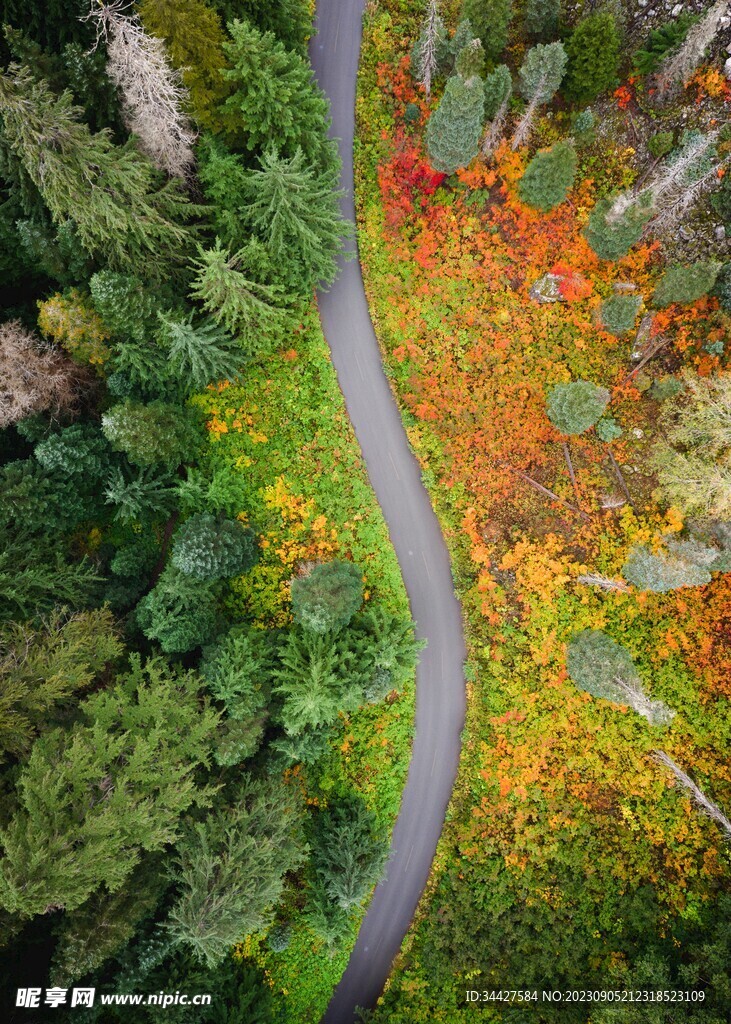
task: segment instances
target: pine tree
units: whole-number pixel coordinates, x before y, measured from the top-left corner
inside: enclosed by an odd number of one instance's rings
[[[92,7],[89,16],[97,25],[98,37],[105,40],[108,57],[107,74],[120,91],[124,120],[127,128],[137,138],[139,146],[157,168],[172,176],[184,176],[193,162],[193,145],[196,135],[183,109],[188,100],[188,94],[182,83],[181,75],[170,67],[162,40],[146,33],[137,16],[124,14],[126,0],[113,0]]]
[[[111,407],[102,417],[102,429],[105,436],[115,450],[124,452],[130,461],[140,467],[159,465],[173,468],[192,457],[200,440],[190,415],[186,411],[160,401],[145,404],[128,399]]]
[[[223,45],[226,38],[217,12],[202,0],[143,0],[139,7],[139,16],[147,32],[164,40],[172,64],[181,71],[183,81],[189,92],[190,106],[199,124],[210,130],[216,131],[222,127],[217,109],[225,99],[229,90],[222,73],[226,66]]]
[[[331,147],[326,138],[326,127],[329,121],[328,105],[323,93],[314,83],[310,66],[304,57],[290,51],[269,32],[262,33],[247,21],[236,20],[228,24],[231,41],[223,44],[230,67],[223,71],[224,79],[230,84],[232,92],[219,109],[232,127],[225,133],[229,142],[248,151],[262,151],[274,141],[284,157],[293,157],[301,150],[308,165],[324,166],[330,163]]]
[[[363,602],[363,583],[361,570],[350,561],[333,560],[315,566],[307,575],[293,579],[291,586],[292,607],[294,619],[307,630],[320,634],[346,626]]]
[[[474,33],[481,41],[486,55],[489,60],[494,60],[499,57],[507,44],[509,28],[513,13],[512,0],[463,0],[461,11],[461,19],[469,20]]]
[[[33,335],[18,320],[0,324],[0,364],[2,371],[0,378],[0,430],[35,413],[48,412],[54,417],[73,414],[77,410],[86,391],[91,390],[91,380],[82,370],[59,352]]]
[[[55,611],[43,620],[27,624],[9,622],[0,626],[0,760],[9,755],[16,756],[27,753],[37,733],[51,726],[55,712],[69,705],[71,698],[89,687],[109,663],[118,658],[122,650],[109,609],[73,613]]]
[[[502,137],[509,101],[512,94],[512,78],[508,67],[503,64],[495,68],[484,80],[485,116],[489,123],[486,129],[481,146],[483,155],[488,156],[493,153]]]
[[[515,150],[528,141],[538,108],[551,101],[563,79],[568,57],[562,44],[558,42],[547,44],[539,44],[528,50],[519,71],[519,91],[528,104],[515,130],[511,143],[512,149]]]
[[[44,82],[35,81],[27,69],[12,65],[0,78],[0,111],[3,121],[1,134],[40,193],[56,225],[72,220],[82,245],[92,255],[105,260],[113,269],[132,270],[142,277],[155,280],[166,275],[172,265],[184,262],[190,247],[190,230],[184,225],[196,212],[175,180],[160,186],[152,163],[135,148],[133,140],[121,147],[114,146],[107,130],[94,134],[80,121],[81,109],[73,105],[70,92],[55,98]]]
[[[282,893],[284,875],[302,863],[304,851],[300,833],[301,811],[296,789],[272,777],[259,782],[245,775],[238,787],[234,806],[211,815],[188,831],[179,844],[173,876],[178,892],[168,923],[172,936],[192,949],[197,957],[210,967],[221,963],[232,946],[254,932],[264,928],[270,913]]]
[[[241,575],[254,565],[258,552],[256,537],[253,531],[238,521],[202,514],[191,516],[179,529],[174,539],[171,562],[182,572],[197,579],[209,581]]]
[[[602,93],[615,86],[618,81],[617,75],[621,58],[621,40],[614,16],[610,11],[593,12],[580,20],[566,42],[568,64],[563,90],[568,97],[580,104],[590,103]]]
[[[561,0],[526,0],[524,8],[524,26],[526,34],[541,41],[550,39],[558,34],[561,11]]]
[[[207,765],[217,717],[199,698],[200,680],[192,673],[175,673],[160,660],[149,660],[144,667],[133,657],[131,668],[114,686],[87,699],[81,706],[83,719],[67,730],[53,730],[37,740],[18,780],[18,807],[0,837],[6,855],[0,864],[0,905],[24,918],[60,907],[70,911],[80,906],[103,884],[112,893],[126,883],[144,851],[162,850],[177,838],[180,815],[194,804],[205,804],[211,797],[195,782],[195,769]]]
[[[290,736],[299,736],[304,732],[334,722],[341,707],[341,683],[338,653],[330,637],[315,633],[292,631],[287,634],[278,654],[280,664],[272,671],[272,677],[276,684],[274,692],[283,696],[281,717],[286,733]]]
[[[152,590],[138,603],[135,613],[136,621],[146,637],[157,641],[164,652],[170,654],[182,654],[211,642],[215,635],[219,625],[212,584],[192,578],[169,565],[165,569]]]
[[[209,321],[194,323],[192,310],[184,320],[160,314],[161,340],[168,353],[169,365],[173,373],[184,385],[186,390],[199,391],[214,382],[236,378],[241,368],[244,356],[240,346],[229,334]]]
[[[518,191],[521,199],[531,207],[547,212],[563,202],[574,181],[577,164],[576,152],[570,141],[563,141],[556,144],[548,150],[538,152],[531,161],[518,184]]]
[[[609,402],[610,394],[608,390],[586,381],[579,381],[554,385],[549,393],[547,407],[549,419],[562,433],[571,435],[584,433],[598,421]]]
[[[653,302],[661,308],[675,303],[684,304],[692,303],[708,293],[714,286],[721,264],[714,261],[703,261],[687,266],[677,265],[667,269],[662,276],[657,285],[653,294]]]
[[[312,867],[319,882],[331,900],[343,910],[348,911],[360,904],[382,875],[388,851],[387,840],[380,831],[375,814],[368,809],[360,796],[355,795],[339,798],[317,816],[313,830],[312,845]]]
[[[587,629],[573,636],[568,646],[567,657],[567,667],[569,675],[576,686],[594,696],[622,705],[629,705],[639,714],[646,718],[651,725],[662,726],[669,724],[675,713],[662,702],[650,700],[644,692],[641,679],[627,650],[602,631]]]
[[[478,153],[484,117],[484,90],[482,81],[475,76],[465,81],[459,74],[448,79],[444,93],[438,107],[427,122],[426,142],[430,163],[438,171],[450,174],[460,168],[468,165]]]
[[[197,271],[190,297],[199,301],[215,321],[240,340],[243,352],[252,358],[267,353],[282,337],[292,318],[286,304],[290,301],[280,285],[261,284],[240,268],[246,267],[248,250],[243,250],[232,256],[216,238],[215,247],[205,250],[199,247],[199,256],[193,263]]]
[[[319,172],[307,162],[304,152],[298,149],[289,159],[270,147],[260,159],[260,168],[250,172],[245,182],[245,205],[242,212],[244,221],[265,244],[273,266],[277,267],[284,285],[290,292],[309,295],[316,286],[331,284],[337,275],[337,259],[352,228],[342,217],[339,205],[340,192],[334,188],[334,179],[331,171]]]

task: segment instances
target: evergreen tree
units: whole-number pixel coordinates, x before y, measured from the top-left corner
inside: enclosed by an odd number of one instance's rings
[[[602,302],[600,313],[602,326],[610,333],[618,337],[625,335],[633,328],[643,300],[641,296],[636,295],[614,294]]]
[[[728,9],[727,0],[716,0],[688,30],[679,46],[669,53],[660,66],[654,85],[662,98],[670,96],[684,83],[688,80],[702,61],[706,51],[713,41],[722,25]]]
[[[283,696],[281,717],[286,733],[290,736],[298,736],[305,732],[334,722],[341,707],[341,682],[338,653],[330,637],[315,633],[289,631],[279,651],[279,665],[272,671],[272,678],[277,683],[274,692]]]
[[[430,163],[438,171],[450,174],[470,163],[478,153],[481,132],[484,119],[484,92],[482,80],[475,76],[465,81],[459,74],[448,79],[444,93],[438,107],[427,122],[426,142]]]
[[[610,11],[602,10],[588,15],[580,20],[566,42],[568,65],[563,90],[569,98],[580,104],[590,103],[602,93],[614,87],[618,81],[618,73],[621,57],[621,40],[614,16]]]
[[[53,611],[45,620],[27,624],[10,622],[0,625],[0,762],[6,756],[17,756],[28,752],[34,739],[40,731],[49,727],[58,709],[66,707],[74,696],[91,685],[108,663],[114,661],[122,652],[111,614],[106,608],[72,614]]]
[[[561,11],[561,0],[526,0],[524,8],[524,27],[527,35],[544,42],[554,37],[558,34]]]
[[[528,104],[516,127],[511,144],[514,151],[527,142],[539,107],[551,101],[563,79],[568,57],[561,42],[546,44],[538,44],[527,51],[519,72],[519,91]]]
[[[220,240],[216,239],[215,247],[205,250],[199,248],[199,257],[194,262],[197,273],[190,296],[200,301],[204,309],[229,332],[237,336],[245,353],[252,358],[266,353],[284,334],[285,328],[291,321],[291,315],[286,306],[288,299],[280,286],[259,283],[241,269],[246,266],[248,251],[243,250],[233,256],[221,246]]]
[[[414,637],[414,623],[386,611],[376,604],[353,618],[348,629],[339,632],[336,642],[342,682],[343,706],[356,707],[364,703],[375,703],[382,700],[393,690],[401,690],[414,673],[419,651],[424,645]]]
[[[481,148],[483,155],[488,156],[492,154],[500,141],[502,136],[510,98],[512,94],[512,78],[508,67],[503,64],[495,68],[484,80],[485,116],[489,124],[484,135]]]
[[[177,492],[173,478],[166,475],[160,476],[154,467],[141,468],[133,475],[126,474],[120,467],[113,467],[107,480],[104,492],[106,503],[114,506],[114,518],[124,524],[136,522],[151,516],[168,515],[172,512],[176,505]]]
[[[264,32],[272,32],[288,49],[306,55],[306,41],[312,33],[312,29],[309,5],[301,0],[214,0],[215,6],[223,12],[225,20],[229,22],[243,13],[248,21]]]
[[[190,947],[198,958],[211,967],[221,963],[233,945],[254,932],[262,930],[269,914],[282,893],[284,875],[301,864],[304,852],[300,834],[301,811],[295,787],[288,787],[275,778],[258,781],[245,776],[239,786],[233,807],[208,816],[205,821],[190,829],[179,845],[174,874],[178,895],[170,914],[168,926],[174,938]]]
[[[642,196],[636,199],[629,197],[600,198],[592,209],[584,234],[591,248],[600,259],[613,261],[622,258],[641,237],[648,221],[654,213],[647,197]]]
[[[11,618],[24,620],[50,611],[57,606],[67,606],[73,609],[85,607],[101,579],[93,563],[87,558],[70,561],[62,541],[39,543],[39,538],[26,531],[10,534],[0,529],[0,622]]]
[[[95,486],[101,481],[109,466],[111,455],[108,443],[97,426],[85,423],[72,425],[48,436],[35,446],[34,455],[37,461],[50,473],[58,472],[70,477],[80,477],[77,486]]]
[[[343,220],[339,206],[340,193],[334,189],[334,178],[331,172],[319,172],[307,162],[304,152],[298,149],[289,159],[270,147],[260,159],[260,168],[248,173],[245,188],[246,204],[243,210],[244,220],[265,244],[273,265],[277,267],[285,287],[291,292],[309,295],[315,286],[331,284],[337,273],[336,257],[342,252],[344,238],[351,233],[351,226]]]
[[[102,429],[105,436],[115,450],[124,452],[132,463],[141,467],[159,465],[174,468],[189,458],[196,450],[199,440],[192,418],[186,411],[160,401],[145,404],[129,399],[114,406],[102,416]]]
[[[702,585],[711,581],[711,574],[707,565],[663,550],[655,552],[645,545],[638,545],[631,550],[622,570],[622,574],[627,581],[641,590],[648,590],[658,593],[664,593],[684,587]]]
[[[547,212],[563,202],[574,181],[577,164],[576,153],[572,144],[568,140],[554,144],[550,149],[537,153],[531,161],[518,184],[518,191],[521,199],[531,207]]]
[[[305,58],[289,50],[270,32],[262,33],[247,21],[237,19],[228,24],[231,41],[223,44],[229,67],[223,71],[224,79],[231,85],[232,93],[219,108],[232,127],[227,132],[227,138],[234,146],[250,151],[261,151],[274,142],[285,157],[293,157],[301,150],[308,165],[327,166],[331,161],[331,148],[325,133],[329,118],[327,99],[314,83],[311,69]]]
[[[218,381],[236,378],[241,368],[244,356],[240,345],[227,333],[209,321],[203,321],[194,325],[193,320],[194,315],[192,310],[184,320],[161,314],[161,342],[167,350],[170,369],[189,391],[200,391],[210,384]]]
[[[317,816],[313,830],[312,847],[312,867],[317,879],[331,900],[343,910],[348,911],[360,904],[382,875],[387,855],[387,840],[380,830],[376,816],[366,806],[361,797],[350,795],[334,802]]]
[[[88,285],[94,308],[99,315],[108,333],[120,339],[144,342],[157,326],[157,319],[161,308],[159,290],[155,292],[147,288],[138,277],[114,272],[109,270],[103,270],[93,274]]]
[[[206,804],[210,795],[195,783],[195,769],[208,763],[217,717],[199,698],[199,679],[192,673],[175,673],[160,660],[149,660],[144,667],[133,657],[131,668],[114,686],[87,699],[81,706],[83,720],[66,730],[54,730],[37,740],[18,780],[18,807],[0,837],[6,855],[0,864],[0,905],[22,916],[46,913],[52,908],[78,908],[102,885],[114,893],[127,881],[144,851],[161,850],[177,838],[179,816],[195,803]]]
[[[220,642],[205,650],[200,671],[212,695],[224,705],[227,718],[218,739],[215,756],[219,764],[237,764],[254,754],[258,748],[263,734],[270,688],[270,675],[273,655],[266,632],[245,627],[233,628]]]
[[[211,584],[198,580],[176,570],[174,566],[167,566],[153,588],[138,604],[135,613],[137,622],[146,637],[157,641],[164,652],[170,654],[184,653],[211,642],[218,628],[218,618]]]
[[[363,602],[363,584],[361,570],[350,561],[333,560],[315,566],[308,575],[293,579],[291,586],[292,607],[294,619],[307,630],[320,634],[346,626]]]
[[[547,407],[549,419],[562,433],[571,435],[584,433],[596,423],[604,411],[610,399],[610,394],[608,390],[586,381],[579,381],[554,385],[549,393]]]
[[[226,99],[228,88],[222,74],[227,64],[222,47],[226,38],[217,11],[201,0],[142,0],[139,9],[140,20],[149,33],[164,40],[172,64],[181,71],[183,80],[189,92],[191,110],[200,125],[214,131],[221,127],[216,108]]]
[[[238,521],[203,514],[193,516],[182,525],[175,536],[171,561],[180,571],[196,579],[211,581],[240,575],[248,571],[255,563],[258,553],[256,537],[253,531]]]
[[[476,76],[482,78],[485,68],[485,58],[481,43],[479,39],[474,39],[458,53],[455,64],[455,73],[465,80],[468,80]]]
[[[486,55],[489,60],[494,60],[498,58],[507,45],[508,32],[513,13],[512,0],[463,0],[461,11],[461,18],[469,21],[475,34],[481,41]]]
[[[689,304],[707,294],[714,286],[721,264],[714,261],[703,261],[687,266],[676,265],[667,269],[656,286],[653,296],[654,303],[661,308],[675,303]]]
[[[114,269],[132,269],[143,277],[159,279],[175,264],[183,262],[190,247],[190,230],[184,225],[196,211],[174,180],[160,186],[153,164],[136,149],[133,142],[115,148],[106,130],[94,134],[80,121],[81,109],[73,105],[70,92],[55,98],[44,82],[35,81],[27,70],[13,64],[0,78],[0,112],[3,122],[1,135],[42,197],[56,225],[72,219],[82,245],[92,255],[103,259]],[[49,146],[47,140],[52,137],[55,145]]]

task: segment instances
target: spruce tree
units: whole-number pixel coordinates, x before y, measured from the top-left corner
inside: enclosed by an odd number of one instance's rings
[[[192,322],[195,314],[191,311],[185,319],[164,314],[160,315],[160,341],[167,350],[170,369],[187,391],[200,391],[210,384],[218,381],[236,379],[241,369],[244,355],[240,346],[228,333],[209,321]]]
[[[197,579],[211,581],[243,574],[254,565],[258,552],[256,537],[253,531],[238,521],[204,514],[193,516],[182,525],[174,538],[171,561],[182,572]]]
[[[114,146],[107,130],[93,134],[80,119],[82,112],[73,102],[69,91],[55,97],[44,82],[35,80],[28,70],[13,64],[0,78],[0,113],[4,122],[0,133],[40,193],[56,225],[72,220],[82,245],[91,255],[106,261],[112,269],[131,270],[146,278],[158,279],[166,275],[171,266],[185,261],[192,237],[185,224],[196,211],[176,181],[160,184],[153,164],[137,150],[132,140],[123,146]]]
[[[292,607],[294,619],[307,630],[320,634],[346,626],[362,604],[363,596],[362,572],[353,562],[338,560],[333,560],[315,566],[308,575],[296,578],[292,581],[291,588]]]
[[[182,654],[211,642],[215,635],[219,625],[214,593],[211,583],[198,580],[179,571],[170,564],[165,569],[152,590],[139,603],[135,611],[136,621],[146,637],[157,641],[164,652],[170,654]]]
[[[629,556],[622,569],[622,574],[627,581],[641,590],[648,590],[658,593],[664,593],[684,587],[698,586],[710,582],[711,574],[708,565],[693,558],[684,557],[671,551],[663,550],[655,552],[645,545],[638,545],[630,551]]]
[[[539,152],[530,162],[518,184],[518,191],[521,199],[531,207],[547,212],[563,202],[574,181],[577,164],[576,152],[568,140],[556,144],[548,150]]]
[[[296,737],[308,730],[312,730],[334,722],[342,705],[340,665],[337,651],[330,637],[310,632],[289,631],[278,653],[279,663],[272,673],[272,677],[276,684],[274,692],[282,696],[281,720],[287,735]]]
[[[260,159],[260,168],[250,171],[245,184],[245,204],[242,211],[243,220],[263,242],[288,292],[309,295],[316,286],[332,284],[337,272],[336,259],[343,249],[344,239],[353,229],[342,217],[339,205],[340,192],[336,190],[333,173],[319,171],[306,160],[305,153],[299,149],[289,159],[270,147]]]
[[[134,657],[130,669],[114,686],[87,699],[81,706],[82,719],[69,729],[53,730],[37,740],[18,780],[18,806],[0,836],[5,855],[0,865],[0,906],[24,917],[46,913],[53,908],[76,909],[103,885],[112,893],[126,883],[144,851],[162,850],[177,838],[180,816],[194,804],[205,804],[211,797],[195,780],[196,769],[207,765],[217,717],[199,697],[200,680],[192,673],[176,673],[160,660],[151,660],[144,666]]]
[[[568,65],[563,90],[568,97],[580,104],[590,103],[602,93],[615,86],[618,81],[617,75],[621,58],[621,40],[614,16],[611,12],[605,10],[592,13],[581,19],[566,42]]]
[[[283,878],[303,861],[304,849],[300,834],[301,810],[296,787],[287,786],[275,777],[260,781],[244,776],[237,789],[233,806],[208,816],[203,822],[190,828],[179,844],[173,874],[177,895],[167,924],[171,934],[179,942],[188,946],[209,968],[221,963],[232,946],[254,932],[262,930],[283,889]]]
[[[610,394],[608,390],[586,381],[579,381],[554,385],[549,393],[547,407],[549,419],[562,433],[571,435],[584,433],[598,421],[609,402]]]
[[[507,44],[509,28],[513,13],[513,7],[512,0],[463,0],[461,11],[461,18],[470,22],[473,32],[481,41],[486,55],[489,60],[494,60],[499,57]]]
[[[379,828],[375,814],[368,809],[360,796],[353,794],[336,800],[317,816],[313,829],[312,844],[312,867],[317,879],[330,899],[342,910],[349,911],[358,906],[381,877],[388,852],[387,840]]]
[[[470,163],[478,153],[481,133],[484,120],[484,90],[482,81],[476,76],[466,80],[458,74],[448,79],[444,93],[438,107],[427,123],[426,142],[429,159],[435,170],[450,174]]]
[[[107,479],[104,492],[106,503],[114,507],[114,517],[119,523],[126,524],[143,521],[152,517],[169,515],[177,505],[177,492],[174,478],[166,474],[160,475],[156,467],[139,468],[134,474],[126,473],[119,467],[113,467]]]

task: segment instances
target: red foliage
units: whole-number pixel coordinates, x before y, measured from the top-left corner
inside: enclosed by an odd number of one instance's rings
[[[417,208],[424,209],[428,204],[428,199],[445,180],[446,175],[432,169],[421,152],[419,142],[405,138],[402,131],[396,139],[395,150],[390,160],[379,167],[379,181],[386,222],[391,227],[397,227]]]

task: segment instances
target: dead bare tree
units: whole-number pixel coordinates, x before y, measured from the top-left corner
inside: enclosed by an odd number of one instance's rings
[[[179,71],[173,69],[168,62],[163,41],[146,33],[136,15],[126,14],[128,0],[116,0],[108,5],[96,0],[87,18],[96,22],[98,38],[104,38],[108,52],[107,74],[120,90],[123,102],[123,114],[126,126],[139,140],[139,146],[158,168],[173,176],[184,176],[194,159],[192,147],[197,135],[183,109],[188,97]]]
[[[653,754],[656,760],[671,771],[680,784],[689,794],[692,800],[702,811],[719,825],[729,839],[731,839],[731,822],[714,802],[708,798],[691,778],[663,751],[655,750]]]
[[[718,0],[701,19],[691,27],[680,47],[663,61],[655,77],[655,87],[660,98],[665,98],[673,94],[692,74],[702,61],[705,53],[715,36],[728,9],[728,0]]]
[[[90,378],[83,368],[70,361],[59,350],[37,338],[16,320],[0,324],[0,428],[4,428],[32,414],[46,411],[55,416],[73,413],[77,407],[83,392],[91,386]]]
[[[577,582],[585,585],[594,586],[606,591],[616,591],[624,593],[629,593],[632,589],[623,581],[614,580],[601,574],[591,573],[577,576]]]
[[[443,23],[438,11],[438,0],[428,0],[426,16],[423,28],[419,55],[418,80],[424,85],[427,102],[431,97],[431,86],[433,77],[437,69],[437,48],[440,32],[443,32]]]

